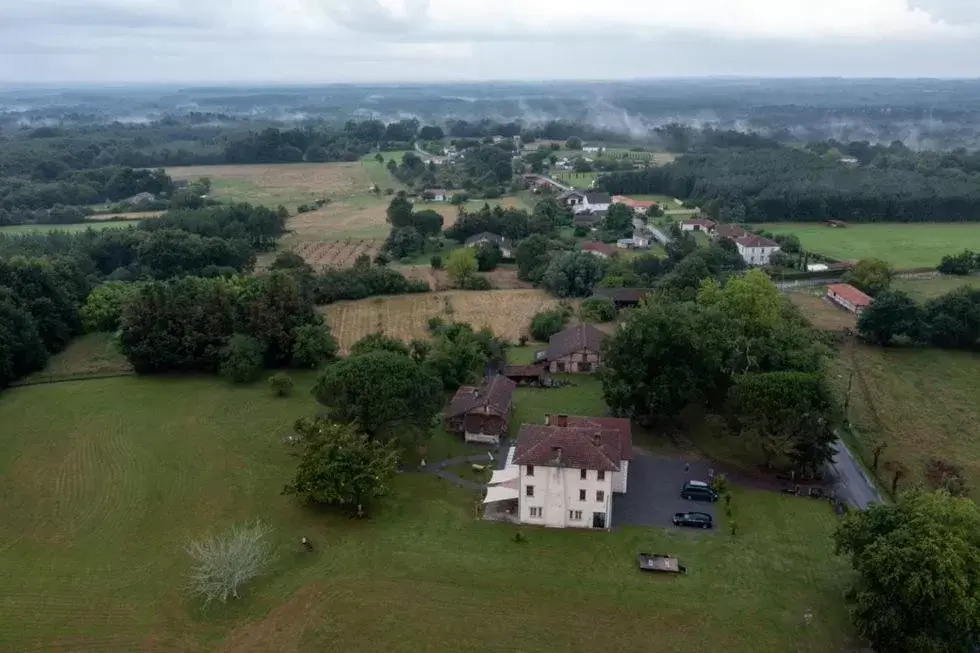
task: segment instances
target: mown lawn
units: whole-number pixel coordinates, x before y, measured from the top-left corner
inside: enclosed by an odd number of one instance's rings
[[[851,224],[844,228],[830,228],[822,224],[804,223],[771,223],[756,226],[777,234],[792,233],[798,235],[805,249],[841,260],[856,260],[873,257],[888,261],[898,268],[917,268],[937,266],[945,254],[959,253],[965,249],[980,249],[980,223],[959,224],[939,223],[908,224],[904,223],[864,224]]]
[[[980,289],[980,277],[972,276],[940,276],[927,279],[895,279],[890,286],[894,289],[904,291],[917,300],[924,301],[945,294],[962,287],[967,286]]]
[[[837,522],[825,503],[736,491],[737,537],[631,528],[604,534],[523,528],[529,542],[515,545],[513,526],[475,521],[478,497],[430,475],[400,474],[392,495],[369,521],[351,521],[345,515],[307,509],[279,492],[297,465],[282,441],[296,418],[318,410],[308,393],[314,375],[294,375],[297,390],[291,398],[274,399],[263,383],[240,389],[211,378],[122,378],[13,389],[0,394],[0,572],[0,650],[145,651],[541,651],[789,651],[822,653],[850,646],[841,595],[847,580],[843,561],[832,556],[830,535]],[[261,518],[273,525],[280,555],[267,576],[248,589],[240,602],[204,611],[186,595],[186,542],[241,520]],[[589,413],[602,407],[592,380],[582,378],[575,387],[552,391],[519,390],[518,413],[539,422],[545,412]],[[645,575],[636,569],[633,557],[641,550],[676,553],[692,571],[682,579]],[[297,543],[302,535],[314,540],[315,553],[303,553]]]

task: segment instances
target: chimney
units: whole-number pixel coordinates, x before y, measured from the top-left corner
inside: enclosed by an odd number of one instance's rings
[[[568,416],[564,414],[555,416],[555,425],[559,427],[563,427],[563,428],[568,426]]]
[[[546,426],[550,426],[551,424],[551,415],[549,414],[545,414],[545,418],[544,422]]]

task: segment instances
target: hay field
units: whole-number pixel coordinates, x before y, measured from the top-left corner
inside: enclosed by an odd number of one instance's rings
[[[452,291],[369,298],[364,300],[341,302],[326,306],[322,310],[343,352],[347,352],[356,341],[371,333],[381,331],[387,335],[406,341],[417,338],[424,339],[429,337],[427,326],[429,318],[439,316],[446,320],[468,323],[477,329],[487,325],[499,336],[513,341],[526,334],[531,318],[535,313],[557,305],[558,300],[539,290]]]
[[[925,466],[933,457],[959,466],[963,469],[970,497],[980,500],[980,443],[975,435],[980,424],[980,386],[976,383],[980,372],[980,356],[971,352],[949,351],[930,348],[875,347],[849,341],[836,360],[834,377],[843,394],[850,383],[849,417],[856,426],[859,448],[866,461],[871,461],[871,450],[875,440],[886,443],[878,475],[886,488],[891,477],[884,467],[887,462],[900,461],[909,468],[909,476],[900,487],[924,481]]]
[[[167,173],[175,180],[193,180],[206,177],[212,180],[212,195],[215,199],[273,206],[283,205],[294,211],[297,205],[320,199],[337,199],[367,194],[371,184],[369,173],[362,163],[350,163],[245,164],[237,165],[193,166],[168,168]]]

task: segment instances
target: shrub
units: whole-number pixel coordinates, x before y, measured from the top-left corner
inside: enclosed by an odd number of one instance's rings
[[[564,328],[568,318],[567,312],[560,309],[554,309],[537,313],[531,320],[530,329],[531,335],[537,340],[543,342],[549,341],[551,336],[560,331]]]
[[[294,367],[314,369],[335,358],[339,348],[328,326],[324,324],[309,324],[295,328],[291,362]]]
[[[588,228],[582,226],[578,226],[574,228],[573,235],[577,238],[582,238],[587,236],[589,232]]]
[[[195,562],[190,581],[190,589],[196,595],[204,599],[206,605],[216,600],[226,603],[229,598],[239,598],[239,590],[246,583],[262,574],[273,558],[273,549],[268,539],[271,529],[259,521],[249,524],[235,525],[222,535],[191,542],[186,551]]]
[[[431,257],[430,262],[432,269],[438,270],[443,268],[443,264],[442,255],[436,254]]]
[[[275,396],[280,397],[285,397],[291,395],[293,388],[293,381],[288,375],[282,372],[279,372],[269,377],[269,384]]]
[[[427,326],[430,333],[435,333],[442,329],[446,322],[439,316],[434,316],[429,318]]]
[[[491,283],[486,277],[478,275],[474,275],[467,278],[461,287],[461,289],[479,291],[494,289]]]
[[[241,334],[233,335],[221,353],[220,373],[233,383],[246,383],[254,381],[258,376],[263,367],[264,348],[261,342],[254,338]]]
[[[583,320],[594,322],[607,322],[611,321],[615,318],[616,312],[615,306],[611,300],[595,298],[583,301],[581,308],[581,316]]]

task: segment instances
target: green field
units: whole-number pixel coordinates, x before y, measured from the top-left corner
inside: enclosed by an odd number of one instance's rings
[[[580,189],[588,189],[594,180],[598,177],[600,173],[592,172],[583,173],[571,172],[557,172],[553,177],[555,180],[567,185]]]
[[[980,277],[966,276],[940,276],[935,278],[923,279],[895,279],[890,286],[894,289],[904,291],[917,300],[922,301],[948,293],[961,287],[967,286],[980,289]]]
[[[837,381],[844,389],[853,372],[849,416],[858,428],[859,445],[866,460],[870,460],[872,441],[879,440],[887,444],[880,462],[897,460],[906,464],[910,471],[911,483],[923,480],[924,465],[934,457],[963,467],[971,497],[980,500],[980,442],[975,436],[980,423],[980,358],[976,354],[927,348],[880,348],[855,344],[845,349],[837,363]],[[882,470],[878,476],[887,480],[888,474]]]
[[[959,253],[965,249],[980,250],[980,223],[964,224],[934,223],[908,224],[903,223],[873,224],[851,224],[845,228],[832,228],[812,223],[768,223],[756,225],[761,228],[777,234],[792,233],[797,235],[806,249],[839,260],[856,260],[873,257],[888,261],[898,268],[908,269],[937,266],[945,254]]]
[[[311,510],[279,492],[297,465],[282,441],[295,419],[319,409],[308,394],[314,374],[294,374],[296,393],[288,399],[273,399],[264,383],[242,389],[212,378],[119,378],[10,389],[0,397],[0,586],[0,650],[146,651],[470,651],[649,650],[655,640],[657,651],[787,651],[822,653],[850,646],[846,613],[840,598],[847,581],[845,562],[832,556],[830,535],[837,521],[825,503],[736,489],[733,503],[739,524],[737,539],[724,532],[707,535],[639,528],[596,533],[523,528],[528,543],[513,543],[514,526],[474,520],[477,496],[430,475],[399,474],[392,495],[369,521],[351,521],[345,514]],[[240,602],[203,611],[185,592],[187,541],[254,517],[273,525],[279,555],[267,576],[248,588]],[[519,389],[517,419],[541,423],[545,412],[603,413],[596,380],[582,376],[573,387],[555,390]],[[640,550],[678,554],[691,571],[683,579],[646,575],[635,569],[635,554]],[[430,460],[471,449],[444,434],[430,445]],[[316,552],[301,552],[300,536],[312,538]]]
[[[55,231],[62,231],[71,233],[84,231],[88,229],[100,230],[124,228],[137,225],[139,220],[129,220],[125,221],[91,221],[83,223],[65,224],[56,225],[50,224],[14,225],[0,226],[0,234],[20,234],[47,233]]]

